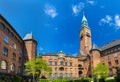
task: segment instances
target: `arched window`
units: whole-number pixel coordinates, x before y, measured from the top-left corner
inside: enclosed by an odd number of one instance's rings
[[[7,69],[7,65],[6,61],[1,61],[1,69],[7,70],[5,69]]]
[[[14,72],[15,72],[15,64],[11,64],[11,71]]]

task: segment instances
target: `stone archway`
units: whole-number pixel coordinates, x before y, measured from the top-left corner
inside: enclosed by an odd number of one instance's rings
[[[59,70],[62,71],[64,70],[64,67],[60,67]]]
[[[78,72],[80,78],[81,75],[82,77],[83,72],[81,71]]]

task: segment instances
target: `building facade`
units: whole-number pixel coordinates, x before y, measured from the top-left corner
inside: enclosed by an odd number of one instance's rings
[[[46,60],[48,64],[52,67],[52,77],[55,78],[59,78],[57,77],[62,78],[74,78],[78,77],[78,65],[77,61],[78,63],[78,58],[76,57],[70,56],[72,55],[67,55],[61,51],[57,53],[50,53],[44,54],[42,55],[42,59]]]
[[[78,51],[78,55],[76,57],[67,55],[62,52],[57,53],[55,54],[51,53],[42,55],[42,58],[47,61],[47,63],[51,66],[53,70],[52,75],[53,78],[60,77],[62,76],[63,78],[66,77],[70,77],[76,78],[90,76],[88,77],[92,77],[92,70],[98,65],[96,64],[102,63],[107,66],[108,66],[109,70],[109,75],[113,75],[116,74],[116,67],[120,67],[120,40],[116,40],[108,43],[108,44],[103,45],[102,47],[98,48],[96,44],[92,44],[92,38],[91,30],[88,25],[88,22],[85,16],[83,14],[82,22],[81,22],[80,39],[80,50]],[[72,62],[72,66],[69,65],[70,62]],[[66,66],[66,63],[68,63],[68,66]],[[71,71],[70,69],[72,69],[72,73]],[[67,68],[67,72],[66,70]]]
[[[35,39],[34,39],[32,34],[30,33],[26,35],[24,39],[22,39],[12,26],[8,23],[2,15],[0,15],[0,74],[3,75],[14,75],[18,74],[19,75],[23,75],[24,66],[24,62],[25,64],[26,60],[30,60],[33,58],[31,58],[31,54],[32,52],[32,57],[35,58],[36,54],[36,49],[37,43]],[[29,47],[28,45],[29,43]]]

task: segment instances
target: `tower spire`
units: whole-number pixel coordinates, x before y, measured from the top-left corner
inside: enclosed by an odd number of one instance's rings
[[[83,13],[82,23],[82,27],[86,26],[87,27],[88,27],[88,23],[86,18],[84,14],[84,11]]]

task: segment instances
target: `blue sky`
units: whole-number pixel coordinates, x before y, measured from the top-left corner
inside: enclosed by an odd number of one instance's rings
[[[38,42],[38,47],[37,49],[38,53],[56,52],[63,51],[64,53],[76,55],[78,53],[80,45],[79,42],[79,32],[81,28],[82,13],[84,12],[86,17],[88,21],[89,27],[91,28],[92,34],[92,42],[96,44],[100,47],[105,44],[114,40],[120,39],[120,5],[120,1],[118,0],[71,0],[0,0],[0,14],[2,14],[14,28],[20,35],[22,38],[28,33],[32,32],[35,38]]]

